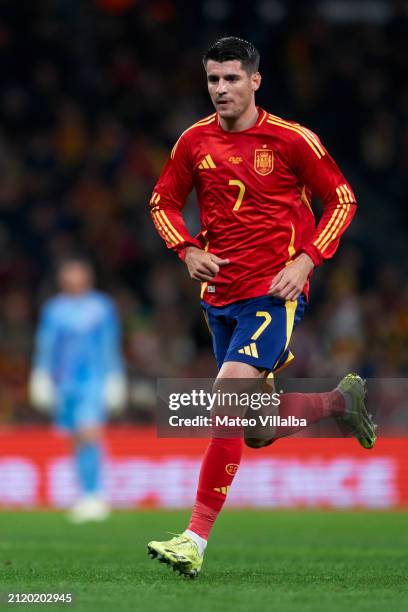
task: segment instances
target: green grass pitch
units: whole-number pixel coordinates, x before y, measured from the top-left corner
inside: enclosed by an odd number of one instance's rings
[[[146,543],[151,539],[169,539],[168,531],[182,531],[188,517],[187,512],[125,512],[116,514],[103,524],[74,526],[67,523],[62,513],[0,513],[0,592],[73,592],[75,597],[74,605],[0,605],[0,609],[71,609],[75,612],[90,610],[104,611],[129,610],[199,612],[268,610],[306,612],[334,611],[343,612],[377,611],[387,612],[408,610],[408,515],[402,512],[390,513],[293,511],[227,511],[223,513],[214,529],[201,574],[197,580],[184,579],[175,574],[165,565],[152,560],[146,555]]]

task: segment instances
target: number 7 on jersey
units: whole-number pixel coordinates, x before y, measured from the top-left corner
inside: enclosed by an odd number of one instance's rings
[[[244,197],[245,191],[245,184],[241,181],[237,179],[230,179],[228,184],[232,186],[236,186],[239,187],[239,192],[236,201],[232,210],[236,213],[240,208]]]

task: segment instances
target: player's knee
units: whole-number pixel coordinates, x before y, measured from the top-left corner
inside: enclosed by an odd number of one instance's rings
[[[220,416],[242,417],[246,413],[251,402],[251,395],[262,392],[263,378],[263,373],[252,367],[247,364],[242,363],[228,362],[223,367],[213,385],[213,396],[215,399],[211,412],[211,417]]]
[[[248,389],[248,386],[244,380],[238,379],[231,379],[217,378],[213,386],[213,396],[215,399],[214,404],[211,410],[211,418],[228,416],[231,417],[242,417],[245,411],[241,404],[240,400],[242,393]]]

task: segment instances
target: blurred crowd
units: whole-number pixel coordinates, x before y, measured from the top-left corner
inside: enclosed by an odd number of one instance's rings
[[[263,82],[258,103],[275,114],[301,122],[318,133],[343,170],[357,195],[359,211],[334,260],[314,272],[309,310],[294,336],[293,351],[297,357],[289,373],[298,376],[332,376],[354,369],[367,376],[401,377],[407,374],[408,308],[407,258],[404,234],[407,225],[408,143],[408,13],[406,2],[387,2],[384,14],[373,13],[369,0],[362,18],[329,11],[337,3],[209,0],[192,3],[175,0],[97,0],[82,2],[51,0],[25,5],[5,0],[0,4],[0,288],[0,422],[19,422],[34,419],[26,388],[39,305],[53,292],[54,263],[76,250],[89,255],[96,267],[100,287],[114,295],[121,313],[131,396],[127,419],[148,420],[155,400],[152,380],[158,376],[206,377],[216,373],[210,342],[199,308],[198,287],[189,280],[184,265],[160,242],[147,212],[152,188],[171,147],[182,130],[211,111],[200,57],[210,42],[223,33],[245,36],[260,48]],[[198,229],[193,195],[185,210],[190,231]]]

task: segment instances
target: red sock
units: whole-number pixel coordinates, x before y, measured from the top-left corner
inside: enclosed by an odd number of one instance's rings
[[[308,425],[327,417],[342,413],[345,408],[345,401],[343,395],[337,390],[323,393],[289,393],[281,395],[281,401],[279,407],[279,415],[282,419],[291,416],[301,419],[306,419]],[[290,436],[304,427],[300,426],[280,426],[275,433],[275,438]]]
[[[215,521],[225,502],[227,493],[239,466],[242,454],[242,438],[220,438],[214,437],[209,444],[202,463],[199,479],[196,500],[188,528],[195,533],[207,540]]]

